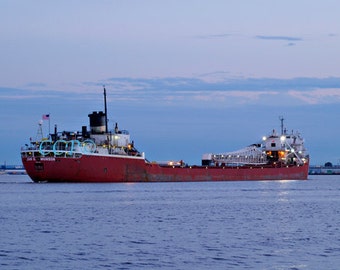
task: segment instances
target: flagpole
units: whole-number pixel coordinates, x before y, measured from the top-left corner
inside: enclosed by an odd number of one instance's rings
[[[42,121],[47,120],[48,120],[49,125],[48,130],[48,136],[47,137],[51,136],[50,135],[50,113],[48,114],[43,114],[42,119]]]
[[[48,122],[49,120],[49,135],[48,138],[50,135],[50,120],[51,114],[49,112]]]

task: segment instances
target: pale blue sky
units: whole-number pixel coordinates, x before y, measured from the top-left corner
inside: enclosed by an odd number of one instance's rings
[[[0,0],[0,97],[1,141],[0,162],[20,163],[19,147],[36,135],[37,124],[42,114],[51,113],[51,125],[57,124],[60,130],[80,130],[82,125],[88,124],[87,113],[102,109],[102,84],[107,86],[109,105],[109,116],[111,123],[119,121],[121,128],[130,130],[139,150],[146,152],[146,157],[151,160],[182,159],[190,163],[199,163],[202,153],[231,151],[255,142],[274,128],[279,129],[279,116],[285,116],[287,129],[299,130],[305,138],[314,165],[330,161],[336,164],[340,161],[340,130],[338,123],[340,108],[340,21],[339,16],[340,2],[335,0],[315,1],[300,0],[272,1],[265,0],[239,1],[85,1],[33,1]]]

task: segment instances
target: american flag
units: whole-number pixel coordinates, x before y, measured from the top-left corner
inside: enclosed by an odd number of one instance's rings
[[[42,117],[43,120],[49,120],[50,119],[50,115],[48,114],[44,114]]]

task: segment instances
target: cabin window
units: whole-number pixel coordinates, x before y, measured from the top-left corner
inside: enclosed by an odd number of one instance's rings
[[[271,147],[276,147],[276,143],[271,143]]]

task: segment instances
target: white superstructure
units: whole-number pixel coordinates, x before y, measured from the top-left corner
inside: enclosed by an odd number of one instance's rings
[[[254,144],[239,150],[230,152],[218,153],[211,153],[203,154],[202,159],[202,165],[229,166],[255,165],[274,164],[288,165],[293,164],[302,164],[306,162],[307,155],[308,155],[304,146],[304,141],[299,132],[291,132],[289,135],[286,130],[283,130],[279,136],[275,130],[268,136],[263,138],[261,143]]]

